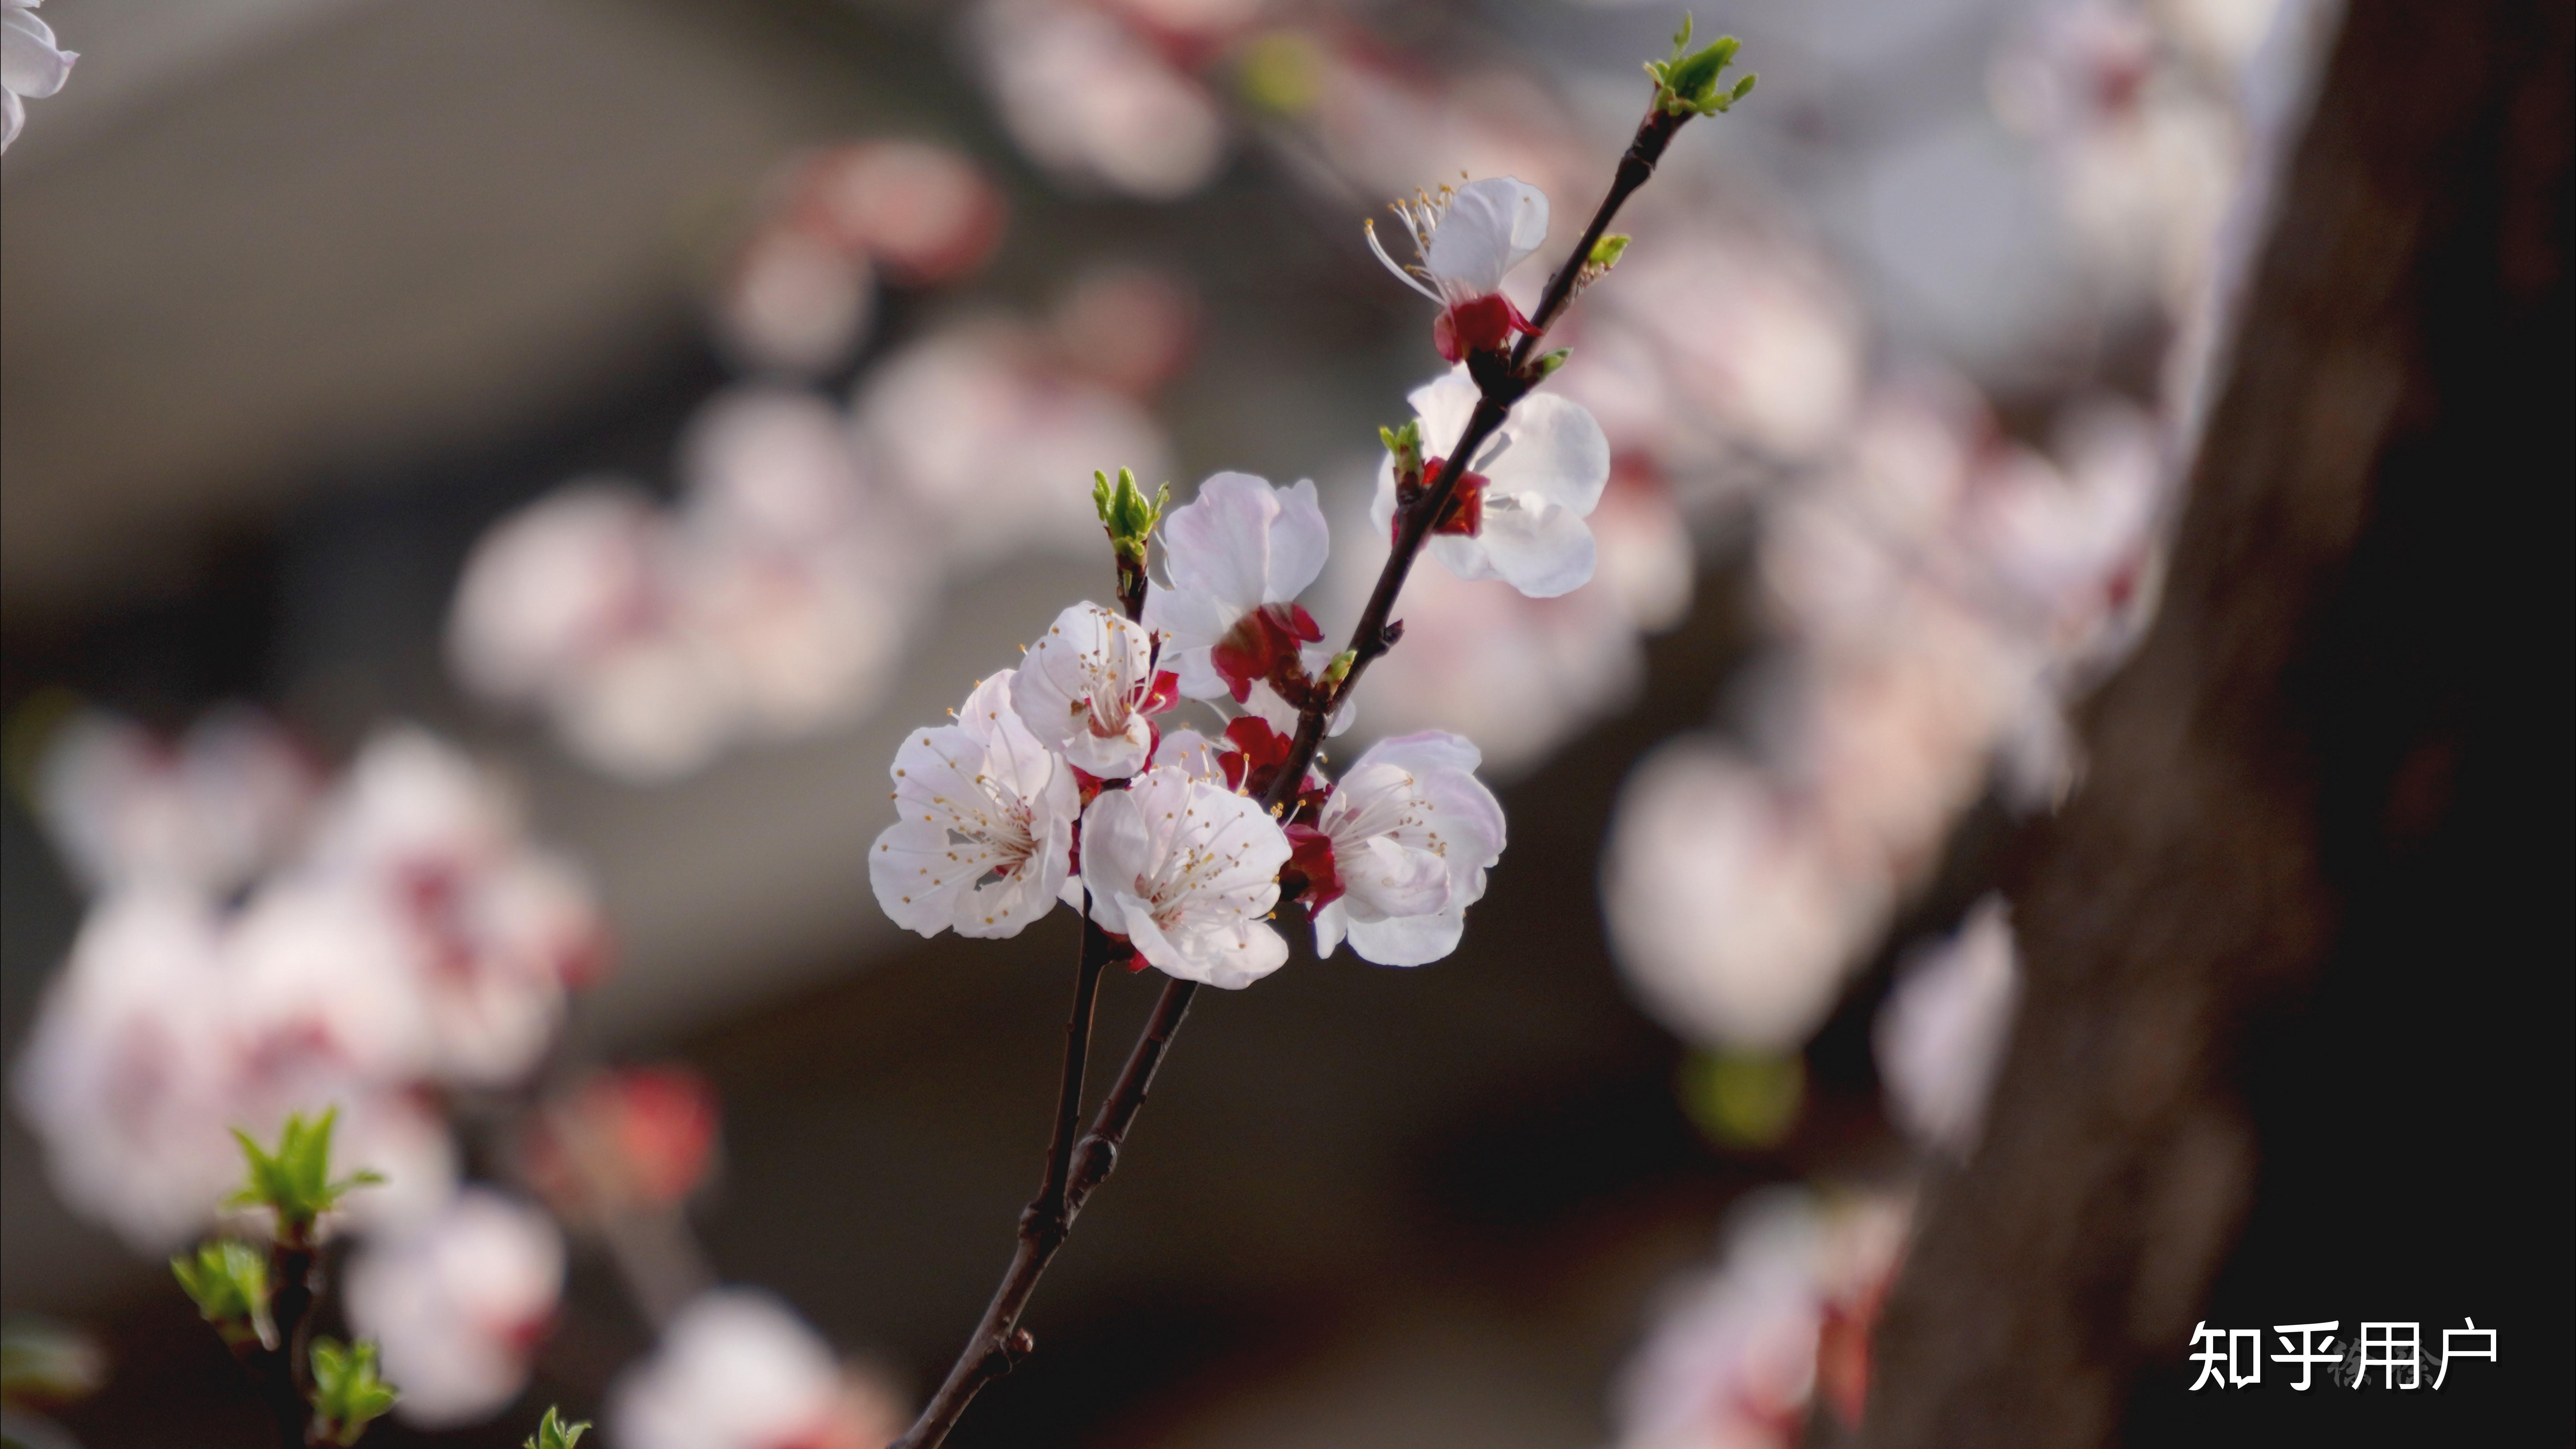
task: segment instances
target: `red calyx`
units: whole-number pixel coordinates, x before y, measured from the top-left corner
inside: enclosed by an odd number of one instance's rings
[[[1481,531],[1482,502],[1491,480],[1474,471],[1463,471],[1453,488],[1448,501],[1429,531],[1434,535],[1445,534],[1473,537]],[[1390,543],[1400,545],[1406,515],[1419,503],[1428,486],[1426,480],[1437,477],[1448,460],[1436,457],[1425,462],[1422,480],[1400,480],[1397,488],[1398,510],[1390,525]]]
[[[1293,848],[1290,859],[1280,876],[1282,898],[1299,901],[1311,915],[1341,897],[1346,890],[1338,875],[1331,839],[1321,831],[1307,824],[1289,824],[1283,828]]]
[[[1490,293],[1445,307],[1434,321],[1434,344],[1443,359],[1454,364],[1475,352],[1495,351],[1507,346],[1514,333],[1530,334],[1536,331],[1510,300],[1498,293]]]
[[[1271,679],[1275,686],[1292,674],[1302,679],[1304,672],[1299,656],[1300,645],[1322,641],[1322,629],[1301,606],[1293,604],[1269,604],[1244,615],[1212,650],[1211,663],[1239,704],[1247,699],[1253,682]],[[1281,694],[1294,700],[1283,687]]]

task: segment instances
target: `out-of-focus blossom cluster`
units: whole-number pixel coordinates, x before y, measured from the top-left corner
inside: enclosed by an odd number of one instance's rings
[[[2178,318],[2194,299],[2246,153],[2243,85],[2246,68],[2274,22],[2281,0],[2063,0],[2035,11],[1995,58],[1990,75],[1994,108],[2005,122],[2043,146],[2070,229],[2112,311],[2150,309]]]
[[[999,238],[1000,196],[964,157],[917,142],[867,142],[815,153],[784,170],[716,314],[717,332],[731,354],[773,378],[732,385],[705,402],[680,443],[674,503],[619,477],[579,478],[495,523],[469,556],[449,620],[449,656],[459,678],[480,698],[541,715],[570,752],[608,774],[640,783],[681,777],[738,744],[798,740],[864,718],[902,661],[906,638],[955,570],[977,569],[1016,552],[1093,536],[1076,480],[1110,457],[1158,473],[1169,450],[1146,404],[1188,359],[1196,323],[1191,295],[1157,271],[1112,265],[1085,273],[1040,323],[986,311],[957,316],[886,354],[857,376],[849,408],[794,380],[838,369],[864,336],[874,276],[914,287],[954,282],[978,270]]]
[[[1930,875],[1950,826],[1997,770],[2008,797],[2029,808],[2054,805],[2079,767],[2063,719],[2063,699],[2132,638],[2150,597],[2163,478],[2156,431],[2133,408],[2096,398],[2069,412],[2055,459],[2001,439],[1971,397],[1920,388],[1885,392],[1869,406],[1841,458],[1775,498],[1763,516],[1757,570],[1778,627],[1779,646],[1754,676],[1750,750],[1709,735],[1673,740],[1641,764],[1624,791],[1604,873],[1606,905],[1621,960],[1646,1002],[1685,1035],[1715,1044],[1778,1050],[1797,1046],[1831,1008],[1845,971],[1873,949],[1893,907]]]
[[[99,892],[15,1066],[11,1089],[63,1201],[150,1253],[216,1226],[219,1204],[242,1177],[232,1128],[265,1140],[289,1113],[338,1107],[335,1168],[382,1175],[324,1218],[325,1228],[357,1234],[342,1290],[351,1327],[377,1347],[404,1421],[431,1430],[487,1420],[517,1400],[559,1312],[568,1255],[564,1224],[606,1243],[654,1319],[696,1291],[695,1247],[636,1235],[637,1220],[685,1238],[679,1208],[714,1173],[720,1116],[710,1084],[682,1067],[601,1070],[542,1095],[527,1088],[558,1033],[570,991],[597,979],[607,960],[604,924],[578,871],[529,839],[505,783],[447,744],[411,726],[380,731],[335,779],[262,713],[227,706],[172,740],[100,711],[57,722],[31,779],[42,820],[77,877]],[[690,1306],[618,1391],[619,1443],[783,1449],[876,1446],[901,1429],[900,1404],[870,1373],[840,1370],[810,1331],[765,1296],[728,1290]],[[535,1200],[463,1180],[447,1110],[467,1098],[505,1110],[506,1159]],[[657,1250],[688,1262],[629,1264]]]
[[[0,0],[0,152],[4,152],[20,133],[25,119],[24,100],[47,98],[57,93],[68,79],[79,54],[62,49],[50,27],[35,13],[43,0]]]
[[[942,559],[958,570],[976,569],[1023,550],[1096,550],[1099,529],[1080,481],[1112,459],[1151,479],[1167,474],[1170,446],[1146,404],[1186,361],[1193,344],[1196,305],[1182,285],[1150,269],[1111,266],[1080,277],[1042,323],[991,312],[972,314],[895,349],[860,379],[853,400],[853,421],[863,454],[913,512]]]
[[[1903,1253],[1912,1213],[1908,1199],[1878,1193],[1826,1194],[1798,1188],[1771,1188],[1747,1200],[1734,1212],[1718,1267],[1698,1278],[1667,1285],[1665,1302],[1615,1390],[1616,1449],[1786,1449],[1805,1441],[1807,1426],[1819,1408],[1848,1430],[1859,1425],[1868,1387],[1870,1335]]]
[[[879,139],[818,150],[783,167],[767,188],[764,208],[726,273],[714,310],[717,338],[736,359],[754,371],[812,378],[837,370],[855,354],[874,320],[878,280],[908,288],[938,285],[970,275],[988,259],[1000,239],[1006,212],[1000,193],[970,160],[946,148],[922,142]]]
[[[624,1449],[875,1449],[900,1435],[910,1420],[900,1401],[875,1373],[860,1365],[843,1365],[819,1336],[783,1303],[754,1289],[717,1289],[689,1303],[665,1329],[653,1355],[627,1370],[612,1387],[604,1417],[610,1441]]]
[[[861,713],[900,660],[905,633],[920,606],[921,559],[898,543],[903,503],[871,480],[838,407],[805,390],[751,383],[722,391],[703,406],[682,443],[683,498],[668,509],[635,484],[611,478],[580,479],[504,518],[477,544],[458,587],[448,638],[457,675],[483,698],[539,710],[579,756],[629,780],[667,779],[695,768],[736,739],[794,739]]]
[[[452,1192],[456,1157],[433,1092],[501,1086],[529,1072],[552,1039],[569,991],[597,978],[607,962],[606,933],[586,882],[568,861],[528,841],[508,788],[452,748],[416,728],[387,729],[369,742],[341,777],[322,788],[273,724],[237,712],[210,718],[175,748],[151,747],[125,722],[93,717],[70,723],[40,774],[45,821],[103,893],[93,904],[23,1050],[12,1081],[19,1109],[46,1145],[48,1169],[64,1200],[146,1250],[170,1245],[203,1226],[239,1172],[229,1128],[269,1134],[290,1110],[340,1104],[343,1150],[389,1178],[352,1201],[357,1219],[384,1228],[433,1215]],[[207,774],[228,777],[235,789],[200,788]]]

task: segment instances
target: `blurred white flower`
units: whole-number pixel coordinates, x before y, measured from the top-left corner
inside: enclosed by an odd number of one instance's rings
[[[859,436],[886,479],[912,501],[937,531],[951,564],[970,568],[1027,548],[1091,552],[1100,540],[1087,485],[1092,471],[1113,460],[1148,479],[1169,475],[1164,432],[1134,400],[1080,373],[1030,330],[1014,323],[988,319],[951,327],[907,344],[868,372],[853,401]]]
[[[1197,301],[1181,281],[1167,273],[1147,267],[1122,265],[1095,268],[1082,275],[1058,302],[1049,321],[1055,346],[1071,367],[1130,397],[1145,398],[1178,374],[1189,359],[1197,327]]]
[[[1598,504],[1609,477],[1610,451],[1600,427],[1579,403],[1542,391],[1520,401],[1458,483],[1449,512],[1434,527],[1426,551],[1461,580],[1501,579],[1531,598],[1550,598],[1574,591],[1593,576],[1596,544],[1585,520]],[[1421,421],[1426,485],[1463,435],[1481,394],[1461,367],[1414,391],[1408,398]],[[1381,536],[1393,530],[1399,501],[1392,456],[1381,463],[1369,518]]]
[[[1821,1198],[1803,1189],[1773,1188],[1751,1196],[1733,1211],[1721,1264],[1710,1274],[1674,1285],[1640,1349],[1623,1372],[1615,1395],[1616,1449],[1788,1449],[1804,1440],[1810,1410],[1820,1397],[1847,1430],[1858,1426],[1869,1374],[1868,1339],[1899,1261],[1911,1215],[1910,1203],[1895,1197]]]
[[[447,639],[449,662],[469,689],[500,702],[535,703],[587,668],[589,661],[632,632],[648,629],[665,610],[667,528],[654,501],[632,485],[612,478],[585,478],[570,483],[494,523],[476,543],[466,562],[452,608]]]
[[[431,1040],[430,1073],[473,1086],[511,1081],[532,1067],[559,1023],[566,989],[595,979],[605,967],[606,925],[575,867],[524,840],[517,803],[505,786],[462,754],[419,729],[381,731],[360,753],[315,830],[312,872],[356,889],[407,933],[414,984]]]
[[[1473,742],[1451,733],[1428,731],[1379,741],[1361,754],[1338,781],[1310,830],[1330,845],[1326,858],[1340,895],[1318,904],[1310,893],[1318,956],[1329,956],[1345,935],[1359,956],[1381,965],[1414,966],[1443,958],[1454,951],[1463,933],[1465,909],[1483,897],[1487,872],[1498,860],[1505,843],[1505,819],[1499,803],[1474,774],[1482,760]]]
[[[14,1104],[44,1145],[47,1176],[66,1206],[114,1229],[138,1253],[165,1250],[207,1221],[240,1172],[240,1156],[227,1132],[228,1011],[219,919],[192,895],[164,887],[146,887],[106,897],[92,908],[13,1065]]]
[[[2019,993],[2019,973],[2007,905],[1999,895],[1981,898],[1954,935],[1909,951],[1896,985],[1874,1024],[1875,1053],[1894,1117],[1919,1143],[1953,1157],[1965,1157],[1977,1144]]]
[[[1402,666],[1374,672],[1367,679],[1370,731],[1450,730],[1476,741],[1489,772],[1507,777],[1532,767],[1581,729],[1628,702],[1643,678],[1645,662],[1637,625],[1617,591],[1589,587],[1555,598],[1537,599],[1460,580],[1443,569],[1415,569],[1408,579],[1398,615],[1404,627]],[[1387,553],[1383,535],[1342,549],[1335,571],[1334,592],[1354,614]]]
[[[1142,622],[1166,638],[1164,662],[1177,671],[1181,693],[1192,698],[1247,698],[1255,682],[1269,679],[1284,663],[1301,662],[1303,647],[1321,640],[1321,629],[1294,600],[1321,574],[1329,553],[1329,534],[1309,479],[1280,489],[1253,475],[1226,471],[1207,478],[1192,503],[1172,511],[1162,525],[1168,583],[1150,589]]]
[[[1828,1014],[1845,970],[1874,935],[1890,895],[1889,882],[1869,857],[1846,858],[1815,817],[1749,764],[1710,743],[1687,737],[1668,742],[1638,765],[1621,790],[1603,863],[1602,895],[1614,945],[1627,980],[1657,1017],[1688,1038],[1712,1044],[1774,1050],[1796,1047]]]
[[[538,706],[574,753],[607,772],[642,782],[670,778],[702,765],[732,741],[798,739],[863,715],[886,685],[935,563],[901,544],[909,523],[901,504],[873,489],[841,413],[825,400],[795,388],[749,384],[717,393],[690,423],[678,463],[687,491],[675,515],[629,486],[595,480],[577,482],[497,523],[470,557],[450,620],[450,657],[469,688],[495,701]]]
[[[172,746],[131,720],[89,709],[64,722],[48,742],[38,765],[33,791],[40,814],[75,880],[91,892],[151,881],[222,895],[249,882],[284,856],[295,842],[320,786],[312,763],[272,718],[246,707],[229,705],[206,713]]]
[[[42,99],[56,94],[69,77],[79,54],[61,49],[48,25],[34,13],[43,0],[6,0],[0,7],[0,151],[5,151],[21,131],[25,116],[23,99]]]
[[[1012,707],[1012,671],[1001,671],[980,682],[958,714],[958,724],[913,731],[890,766],[899,819],[878,836],[869,858],[871,883],[882,910],[899,925],[930,938],[951,927],[967,937],[1013,937],[1062,899],[1079,906],[1069,877],[1072,835],[1080,805],[1072,769],[1034,737]]]
[[[972,17],[970,35],[1004,124],[1023,152],[1064,181],[1101,186],[1147,200],[1172,201],[1212,180],[1226,153],[1223,116],[1199,81],[1173,66],[1106,8],[1072,0],[988,0]]]
[[[1029,647],[1010,687],[1015,713],[1035,738],[1075,767],[1101,779],[1125,778],[1144,768],[1155,739],[1151,717],[1169,707],[1174,698],[1169,674],[1156,678],[1151,636],[1146,628],[1088,601],[1065,609],[1046,634]]]
[[[2184,3],[2150,8],[2123,0],[2073,0],[2038,10],[1996,57],[1989,85],[2001,119],[2042,142],[2053,165],[2069,229],[2120,307],[2152,302],[2172,317],[2189,306],[2244,158],[2246,142],[2226,53],[2244,55],[2269,21],[2270,4]],[[2198,49],[2218,73],[2199,73],[2158,29],[2161,19],[2184,48]]]
[[[950,148],[920,141],[878,140],[835,146],[800,161],[787,187],[783,221],[877,264],[893,281],[918,287],[956,279],[981,267],[999,240],[1006,212],[1001,196],[972,159]]]
[[[1618,446],[1646,451],[1676,477],[1696,477],[1742,449],[1779,460],[1810,460],[1833,446],[1860,399],[1864,368],[1862,334],[1856,309],[1815,258],[1782,242],[1759,238],[1710,216],[1682,214],[1664,217],[1622,258],[1610,281],[1589,290],[1571,322],[1576,361],[1555,378],[1558,391],[1594,409]]]
[[[404,1230],[372,1236],[350,1259],[345,1283],[351,1327],[380,1344],[385,1375],[401,1389],[395,1413],[407,1423],[434,1430],[483,1421],[515,1400],[528,1380],[531,1355],[551,1323],[561,1292],[566,1260],[561,1233],[545,1212],[486,1188],[468,1186],[433,1216]]]
[[[743,250],[717,298],[714,310],[715,331],[725,349],[756,370],[810,376],[829,372],[851,356],[865,335],[875,309],[874,278],[866,262],[801,229],[777,228],[761,232]]]
[[[1176,977],[1231,989],[1241,988],[1277,969],[1287,959],[1287,943],[1265,920],[1279,898],[1278,874],[1292,853],[1284,832],[1258,802],[1169,766],[1138,775],[1126,790],[1102,792],[1083,817],[1082,883],[1090,892],[1092,917],[1106,930],[1130,941],[1145,961]]]
[[[454,1152],[443,1123],[400,1089],[400,1074],[416,1064],[420,1033],[402,1017],[407,998],[394,938],[309,895],[258,906],[238,931],[197,898],[167,888],[145,887],[108,896],[91,909],[60,977],[50,986],[12,1077],[17,1106],[45,1146],[48,1176],[67,1206],[112,1228],[139,1252],[161,1251],[208,1224],[244,1169],[231,1129],[270,1141],[288,1111],[342,1107],[333,1161],[376,1169],[389,1181],[350,1195],[347,1213],[362,1224],[399,1222],[444,1199],[454,1178]]]
[[[713,1291],[691,1302],[669,1323],[653,1356],[623,1373],[610,1390],[604,1420],[612,1442],[622,1449],[874,1449],[900,1435],[908,1418],[880,1385],[843,1371],[827,1345],[785,1305],[766,1293],[736,1288]]]

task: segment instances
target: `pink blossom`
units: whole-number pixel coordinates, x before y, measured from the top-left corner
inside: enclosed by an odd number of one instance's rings
[[[395,1413],[407,1423],[434,1430],[486,1420],[513,1402],[527,1383],[532,1353],[550,1326],[562,1288],[566,1256],[560,1232],[546,1213],[484,1187],[468,1187],[432,1217],[401,1230],[373,1236],[351,1257],[346,1273],[347,1308],[353,1329],[380,1344],[384,1372],[401,1390]]]
[[[1278,874],[1290,856],[1290,844],[1278,825],[1257,802],[1168,766],[1138,775],[1126,790],[1103,791],[1083,816],[1082,883],[1089,891],[1091,915],[1104,929],[1131,942],[1140,958],[1176,977],[1236,990],[1277,969],[1287,958],[1287,943],[1265,920],[1279,898]]]
[[[827,1345],[785,1305],[767,1293],[729,1287],[709,1293],[688,1304],[665,1329],[652,1356],[624,1372],[610,1389],[604,1420],[620,1449],[876,1449],[901,1434],[907,1418],[887,1391],[869,1378],[844,1371]]]
[[[1474,744],[1456,734],[1428,731],[1379,741],[1363,753],[1340,778],[1312,826],[1328,843],[1340,893],[1330,901],[1312,902],[1318,956],[1328,956],[1345,936],[1360,956],[1382,965],[1414,967],[1452,953],[1463,933],[1465,909],[1483,897],[1487,871],[1498,862],[1506,837],[1501,806],[1474,773],[1481,761]]]
[[[1981,1133],[1986,1103],[2001,1062],[2019,992],[2019,973],[2007,906],[1999,895],[1982,898],[1951,937],[1912,949],[1874,1026],[1874,1047],[1893,1115],[1917,1142],[1959,1158],[1973,1149]]]
[[[1072,769],[1033,735],[1012,706],[1013,672],[1003,670],[981,681],[959,712],[957,725],[914,731],[898,752],[890,770],[899,820],[879,835],[869,857],[871,883],[880,906],[895,923],[929,938],[951,928],[968,937],[1013,937],[1062,899],[1078,902],[1069,879],[1072,833],[1081,804]]]

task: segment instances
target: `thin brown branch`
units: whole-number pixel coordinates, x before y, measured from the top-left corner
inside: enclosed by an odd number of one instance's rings
[[[1086,916],[1083,961],[1045,1187],[1023,1215],[1013,1261],[966,1347],[915,1424],[891,1449],[938,1449],[982,1387],[1011,1370],[1035,1346],[1019,1322],[1041,1276],[1088,1198],[1115,1170],[1119,1153],[1200,984],[1178,978],[1167,982],[1115,1085],[1077,1146],[1069,1137],[1078,1109],[1092,998],[1111,953],[1109,937]],[[1507,360],[1498,354],[1469,364],[1482,394],[1466,428],[1421,499],[1403,514],[1399,534],[1348,646],[1355,660],[1338,685],[1301,712],[1289,755],[1263,802],[1276,815],[1294,799],[1324,735],[1325,724],[1371,662],[1396,642],[1389,618],[1412,567],[1472,458],[1539,379],[1531,361],[1537,344],[1570,299],[1589,255],[1626,199],[1649,179],[1662,152],[1686,117],[1650,109],[1572,255],[1553,274],[1527,334]],[[1132,618],[1141,610],[1141,589],[1131,602],[1122,576],[1121,600]]]

